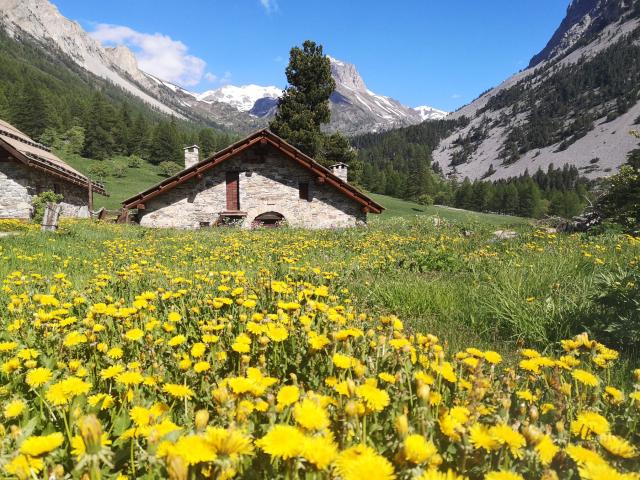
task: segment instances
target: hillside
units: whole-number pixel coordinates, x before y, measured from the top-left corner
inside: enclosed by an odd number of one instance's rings
[[[434,150],[433,159],[444,172],[460,177],[497,179],[517,176],[527,171],[546,170],[549,165],[561,166],[567,164],[576,165],[583,175],[592,178],[608,176],[624,163],[629,152],[636,148],[636,141],[627,134],[640,120],[640,1],[606,0],[575,0],[570,5],[566,18],[546,47],[533,58],[529,68],[515,75],[447,118],[454,119],[467,119],[466,125],[455,129]]]

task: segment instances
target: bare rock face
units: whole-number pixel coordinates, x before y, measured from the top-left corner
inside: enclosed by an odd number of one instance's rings
[[[544,49],[532,58],[529,67],[534,67],[544,61],[552,59],[574,47],[578,42],[594,36],[602,31],[609,25],[621,19],[634,1],[630,0],[573,0],[569,6],[565,18]]]

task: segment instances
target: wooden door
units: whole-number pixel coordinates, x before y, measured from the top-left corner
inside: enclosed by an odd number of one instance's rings
[[[240,211],[239,192],[239,172],[226,172],[226,207],[227,211]]]

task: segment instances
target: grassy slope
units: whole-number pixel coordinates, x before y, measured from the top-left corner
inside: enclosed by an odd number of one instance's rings
[[[431,216],[436,215],[446,220],[467,223],[478,223],[486,225],[504,226],[525,224],[528,220],[518,217],[478,213],[462,210],[439,206],[425,206],[384,195],[370,194],[373,199],[387,208],[380,218],[424,216]],[[95,208],[120,209],[121,201],[165,179],[160,174],[157,166],[146,163],[140,168],[128,168],[126,176],[122,178],[108,177],[104,182],[110,197],[95,195]],[[92,165],[104,163],[109,164],[110,160],[104,162],[83,158],[76,155],[63,156],[65,161],[78,170],[86,174]]]
[[[426,206],[388,196],[376,194],[370,194],[371,197],[386,208],[381,217],[382,218],[396,217],[431,216],[436,215],[446,220],[467,223],[476,223],[499,226],[518,225],[528,223],[527,219],[512,216],[480,213],[441,206]]]
[[[125,177],[119,178],[109,176],[103,182],[110,197],[105,197],[95,194],[94,199],[95,209],[103,207],[114,210],[121,208],[121,202],[125,199],[130,197],[161,181],[165,178],[160,174],[157,166],[144,162],[141,168],[128,168]],[[64,160],[74,168],[87,175],[89,170],[92,166],[102,164],[111,165],[112,161],[103,161],[87,159],[76,155],[61,156]]]

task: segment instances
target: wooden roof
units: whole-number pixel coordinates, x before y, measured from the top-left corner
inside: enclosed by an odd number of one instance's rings
[[[329,170],[267,129],[263,129],[256,132],[234,144],[220,151],[208,158],[190,167],[136,195],[123,201],[124,208],[133,209],[144,202],[162,194],[194,178],[201,178],[203,173],[219,165],[225,161],[236,156],[257,144],[273,146],[284,155],[315,174],[318,180],[335,188],[343,194],[361,204],[367,213],[381,213],[385,208],[373,200],[356,188],[335,175]]]
[[[5,121],[0,120],[0,147],[7,151],[14,158],[27,166],[37,169],[82,187],[89,188],[90,179],[70,166],[53,154],[49,148],[33,140],[25,134]],[[106,196],[106,191],[103,185],[99,183],[91,181],[92,189],[95,192]]]

